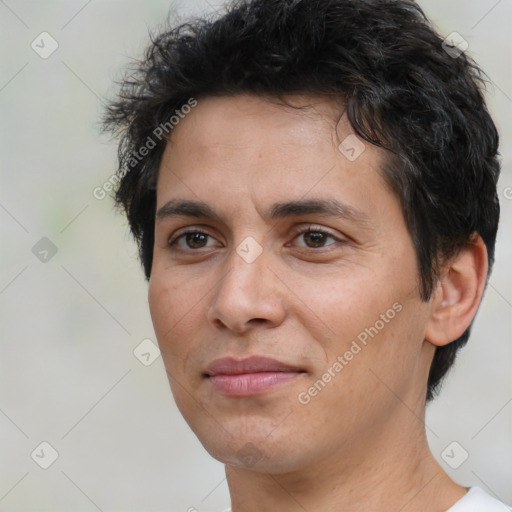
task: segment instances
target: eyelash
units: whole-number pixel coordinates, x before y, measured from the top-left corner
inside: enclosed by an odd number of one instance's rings
[[[293,236],[294,239],[302,235],[309,233],[321,233],[327,236],[332,238],[336,242],[344,242],[335,236],[330,232],[319,226],[310,225],[306,228],[302,227],[298,228],[294,231]],[[169,247],[174,247],[180,239],[184,237],[189,234],[201,234],[213,238],[209,233],[195,229],[190,229],[181,233],[177,236],[169,240]],[[318,248],[310,247],[300,247],[303,249],[322,249],[328,246],[323,246]],[[190,249],[192,248],[184,249],[179,248],[182,250],[196,251],[200,249]]]

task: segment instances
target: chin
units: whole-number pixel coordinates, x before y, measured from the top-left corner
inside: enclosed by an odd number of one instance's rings
[[[302,465],[300,460],[305,451],[293,440],[302,437],[285,429],[279,432],[274,421],[265,421],[260,418],[250,422],[246,419],[241,422],[239,417],[237,422],[222,422],[222,428],[214,421],[204,422],[199,426],[189,424],[203,446],[212,457],[225,464],[258,472],[276,473],[283,473],[299,469]]]
[[[258,442],[258,440],[249,438],[238,442],[234,445],[232,444],[219,446],[219,443],[213,442],[213,446],[207,446],[204,442],[203,445],[212,457],[224,464],[251,471],[274,474],[286,473],[300,469],[305,466],[298,461],[299,455],[299,449],[295,443],[288,447],[280,445],[278,450],[275,443],[263,442]]]

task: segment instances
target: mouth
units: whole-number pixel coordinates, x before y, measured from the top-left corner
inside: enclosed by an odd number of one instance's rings
[[[204,376],[215,391],[224,395],[242,397],[252,396],[268,392],[306,373],[304,369],[273,359],[265,357],[252,356],[241,360],[229,357],[215,360],[208,367]]]

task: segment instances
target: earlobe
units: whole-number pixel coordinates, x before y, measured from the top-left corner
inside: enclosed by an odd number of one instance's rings
[[[484,292],[488,268],[487,251],[481,236],[475,233],[468,244],[459,251],[444,267],[431,299],[431,311],[425,337],[426,341],[436,346],[443,346],[459,338],[470,325],[477,311]]]

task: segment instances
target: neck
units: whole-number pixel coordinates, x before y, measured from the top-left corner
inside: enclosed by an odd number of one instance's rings
[[[232,512],[260,512],[264,510],[278,510],[282,512],[331,512],[338,511],[355,512],[373,510],[384,512],[445,512],[468,491],[453,482],[438,464],[430,452],[425,433],[423,416],[418,416],[403,406],[403,413],[395,417],[391,424],[379,429],[371,428],[356,441],[351,440],[332,450],[330,456],[288,472],[260,472],[245,468],[226,465],[226,472],[232,503]]]

